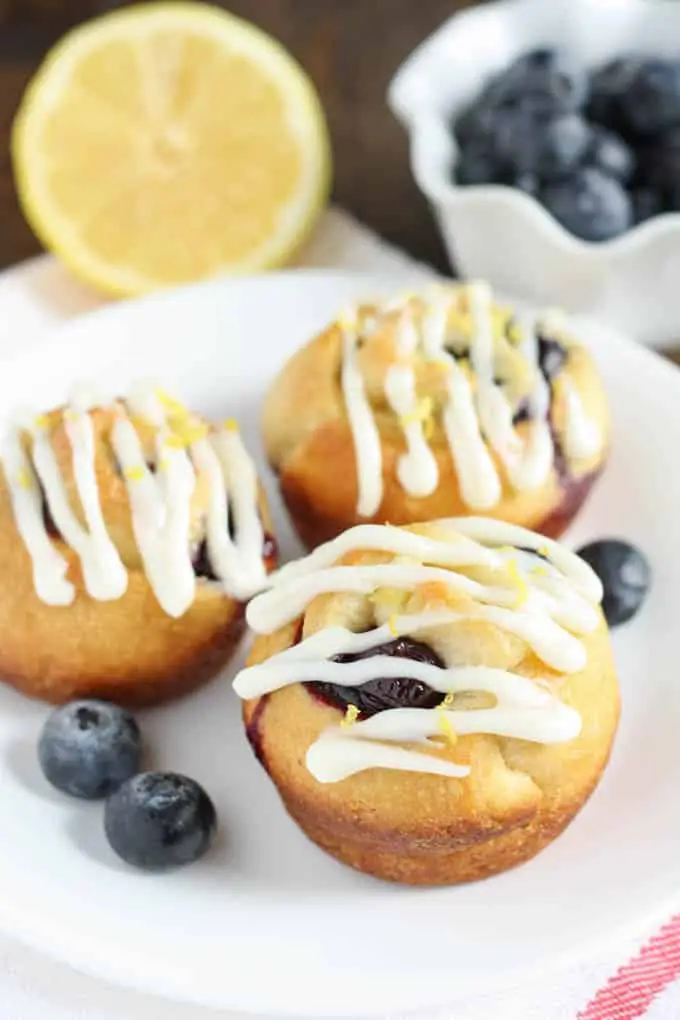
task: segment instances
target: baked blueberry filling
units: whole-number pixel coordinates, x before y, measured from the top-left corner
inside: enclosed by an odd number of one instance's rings
[[[196,577],[204,580],[213,581],[219,580],[213,570],[208,550],[207,540],[203,539],[195,548],[192,558],[192,564]],[[273,566],[277,557],[278,549],[275,537],[270,532],[264,531],[262,556],[268,566]],[[233,539],[233,531],[230,517],[230,534]]]
[[[538,339],[538,362],[539,368],[546,381],[550,386],[564,366],[568,358],[568,350],[558,341],[539,334]],[[530,418],[528,402],[525,398],[519,405],[513,419],[515,425]]]
[[[402,677],[377,677],[356,687],[346,687],[323,682],[311,682],[305,685],[315,697],[344,711],[351,705],[356,706],[362,718],[367,718],[387,709],[400,708],[434,708],[442,702],[444,695],[433,690],[429,686],[406,675]],[[391,656],[406,660],[429,663],[440,668],[444,668],[444,662],[428,645],[408,637],[399,637],[393,641],[375,646],[360,653],[342,654],[333,657],[332,662],[348,663],[377,656]]]

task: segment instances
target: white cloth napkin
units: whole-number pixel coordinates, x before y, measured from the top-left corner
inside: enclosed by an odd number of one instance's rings
[[[7,937],[0,937],[0,1020],[219,1020],[246,1020],[233,1013],[217,1012],[164,1001],[117,988],[74,972],[19,945]],[[456,1003],[449,1008],[410,1015],[412,1020],[578,1020],[582,1012],[584,1020],[632,1020],[643,1015],[649,1020],[678,1020],[680,1016],[680,982],[668,981],[667,964],[663,979],[665,986],[646,1012],[635,1005],[617,1004],[586,1010],[587,1005],[608,979],[637,954],[643,938],[631,939],[598,959],[524,987]],[[0,274],[0,358],[10,357],[39,343],[50,342],[44,328],[103,303],[100,299],[74,281],[52,258],[41,257]],[[343,211],[331,209],[297,262],[300,266],[350,269],[382,275],[388,273],[398,287],[433,278],[435,272],[386,243]],[[646,996],[651,975],[660,973],[659,958],[653,967],[643,953],[642,964],[638,960],[624,968],[623,992],[640,986]]]

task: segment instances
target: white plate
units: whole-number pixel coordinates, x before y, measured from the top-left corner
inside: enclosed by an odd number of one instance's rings
[[[195,866],[170,875],[148,876],[126,869],[108,849],[102,833],[101,806],[73,802],[52,791],[37,770],[34,743],[46,709],[0,689],[0,786],[3,792],[0,850],[0,923],[13,935],[88,972],[161,995],[222,1008],[324,1016],[404,1010],[447,1002],[585,956],[680,905],[680,684],[678,680],[677,603],[680,592],[680,477],[675,465],[680,376],[653,354],[607,335],[597,335],[596,352],[609,384],[615,419],[613,459],[572,540],[616,534],[638,542],[653,562],[654,588],[645,610],[615,638],[625,706],[613,760],[601,786],[569,831],[532,863],[484,883],[443,890],[414,890],[383,884],[347,870],[311,845],[287,818],[269,781],[246,746],[228,676],[179,704],[147,713],[142,720],[156,766],[186,771],[203,782],[217,802],[222,835],[212,854]],[[66,324],[45,346],[9,362],[0,375],[0,407],[29,402],[39,408],[62,398],[73,381],[89,376],[112,388],[142,376],[161,376],[207,414],[240,416],[251,446],[258,450],[257,418],[262,392],[282,360],[347,302],[375,289],[365,277],[299,272],[202,286],[108,309]],[[284,553],[295,547],[278,512]]]

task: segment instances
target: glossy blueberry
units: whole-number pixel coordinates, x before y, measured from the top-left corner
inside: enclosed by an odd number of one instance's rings
[[[203,788],[194,780],[180,774],[168,772],[145,772],[134,777],[123,784],[106,801],[104,823],[106,835],[113,850],[126,862],[141,869],[155,871],[175,867],[195,861],[207,851],[215,834],[217,822],[214,804]]]
[[[579,549],[577,554],[591,566],[603,584],[604,594],[602,605],[603,611],[609,625],[613,627],[626,622],[638,612],[648,592],[651,580],[651,571],[648,561],[638,549],[624,541],[610,539],[593,542]]]
[[[622,115],[629,129],[640,136],[657,135],[670,127],[680,124],[680,61],[655,58],[649,58],[640,63],[620,101]]]
[[[545,116],[522,106],[508,111],[498,117],[492,144],[498,164],[516,173],[531,172],[547,180],[565,176],[578,165],[586,151],[590,138],[589,126],[578,114],[566,113]]]
[[[540,187],[540,181],[536,174],[527,171],[518,174],[511,180],[512,186],[530,195],[535,196],[538,194]]]
[[[585,162],[624,183],[632,177],[635,167],[635,156],[633,151],[619,135],[599,125],[593,125],[591,129],[590,140],[584,158]]]
[[[442,695],[420,681],[405,676],[398,678],[377,678],[353,688],[315,681],[306,685],[318,698],[344,710],[350,705],[355,705],[363,717],[368,717],[387,709],[400,707],[419,708],[433,708],[442,702]],[[407,637],[401,637],[390,642],[375,646],[361,653],[337,655],[332,661],[346,663],[377,656],[392,656],[409,660],[429,663],[443,669],[444,664],[437,654],[426,644]],[[409,673],[406,666],[404,672]]]
[[[457,117],[452,125],[458,141],[463,147],[476,143],[484,143],[493,135],[499,107],[489,95],[488,90],[483,90]]]
[[[639,152],[639,176],[644,184],[656,189],[665,190],[675,187],[680,179],[680,126],[666,130],[662,136],[641,148]]]
[[[467,185],[494,183],[501,183],[503,179],[503,173],[496,159],[488,148],[475,144],[471,144],[462,150],[456,167],[455,174],[456,181],[460,184]]]
[[[634,220],[636,224],[643,222],[664,211],[664,204],[662,195],[660,191],[647,187],[640,187],[634,189],[631,193],[631,197],[633,206]]]
[[[110,703],[96,700],[80,700],[55,708],[45,723],[38,743],[38,757],[41,768],[48,781],[58,789],[75,797],[94,799],[106,796],[139,770],[141,755],[141,743],[139,727],[130,713]]]
[[[494,78],[488,90],[497,103],[523,103],[529,101],[546,112],[569,111],[581,110],[586,100],[588,91],[588,83],[586,73],[564,53],[548,48],[539,48],[531,51],[518,58],[509,67]]]
[[[547,208],[564,227],[578,237],[590,241],[604,241],[617,236],[629,228],[633,218],[632,206],[629,195],[616,180],[591,167],[585,167],[578,170],[567,180],[550,184],[543,189],[540,198]]]
[[[546,381],[550,383],[559,373],[562,369],[568,358],[568,351],[560,342],[549,337],[539,335],[538,340],[538,359],[539,367]]]
[[[590,81],[590,98],[588,108],[588,116],[593,120],[615,130],[621,129],[623,115],[621,107],[622,99],[639,67],[641,62],[639,57],[628,55],[611,61],[595,72]]]

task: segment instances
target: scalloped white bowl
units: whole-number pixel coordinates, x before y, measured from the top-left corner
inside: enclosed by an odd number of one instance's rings
[[[667,213],[641,224],[612,241],[595,244],[571,236],[535,199],[510,187],[495,185],[457,186],[452,178],[459,148],[450,128],[452,119],[490,75],[524,52],[539,45],[557,46],[573,53],[586,67],[595,67],[626,51],[680,56],[680,0],[500,0],[456,14],[408,57],[391,82],[388,95],[389,106],[409,132],[412,173],[431,204],[450,257],[461,276],[487,279],[500,290],[543,304],[556,304],[572,312],[593,315],[651,346],[666,347],[680,342],[680,213]]]

